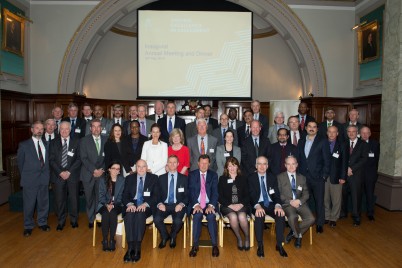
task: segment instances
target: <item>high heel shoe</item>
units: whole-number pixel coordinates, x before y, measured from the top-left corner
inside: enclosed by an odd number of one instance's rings
[[[241,240],[237,242],[237,246],[240,251],[244,250],[244,248],[242,244],[242,241]]]
[[[245,239],[247,240],[245,241],[243,249],[246,251],[249,251],[250,249],[250,243],[249,239]]]

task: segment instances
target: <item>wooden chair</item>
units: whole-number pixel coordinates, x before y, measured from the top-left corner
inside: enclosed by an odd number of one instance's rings
[[[215,213],[217,224],[218,222],[218,229],[217,227],[218,233],[218,243],[220,247],[223,247],[223,244],[220,238],[220,233],[222,222],[221,218],[219,213]],[[191,215],[190,218],[190,245],[192,248],[193,244],[193,215]],[[207,216],[203,215],[202,223],[207,223],[206,217]]]
[[[221,218],[222,223],[220,225],[220,231],[219,231],[221,247],[223,247],[223,240],[224,226],[225,224],[229,224],[229,218],[222,215],[221,216],[222,220]],[[254,245],[254,225],[252,220],[250,216],[247,216],[250,226],[250,247],[253,247]]]
[[[183,219],[183,248],[186,248],[187,227],[187,216],[188,215],[184,214]],[[155,223],[152,224],[153,232],[153,248],[156,248],[158,236],[158,231],[155,225]],[[168,216],[168,217],[164,219],[164,223],[167,224],[173,224],[173,220],[171,215]]]
[[[97,213],[95,219],[93,223],[93,247],[95,247],[96,241],[96,235],[97,223],[101,223],[102,221],[102,215],[99,213]],[[122,248],[125,248],[125,241],[126,237],[125,235],[124,220],[121,213],[118,215],[118,219],[117,221],[118,223],[122,223]]]

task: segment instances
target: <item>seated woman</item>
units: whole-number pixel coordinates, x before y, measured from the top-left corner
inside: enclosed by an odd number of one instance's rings
[[[108,167],[105,178],[100,180],[99,189],[99,199],[97,208],[97,212],[102,215],[102,225],[101,223],[103,239],[102,242],[103,247],[103,251],[114,251],[116,242],[114,238],[116,233],[118,216],[122,211],[123,207],[122,202],[122,195],[124,187],[125,182],[125,178],[120,174],[121,166],[119,162],[113,160]]]
[[[284,122],[285,118],[284,117],[284,113],[280,111],[276,111],[274,115],[274,124],[269,128],[268,137],[270,141],[271,145],[272,144],[278,141],[277,138],[277,132],[280,128],[284,128],[288,130],[289,130],[289,128]]]
[[[176,128],[171,131],[169,138],[169,143],[170,141],[171,146],[168,147],[168,156],[172,155],[176,155],[178,159],[179,163],[177,169],[178,172],[184,175],[188,176],[188,170],[190,166],[190,156],[188,147],[184,145],[184,137],[183,133],[181,129]]]
[[[225,144],[217,146],[216,155],[216,160],[218,169],[217,170],[218,177],[222,176],[224,168],[226,162],[229,157],[235,157],[241,164],[241,150],[238,146],[234,145],[234,134],[233,130],[229,129],[225,132],[224,138],[225,142]]]
[[[148,172],[159,176],[166,173],[165,168],[167,163],[168,153],[168,147],[166,143],[160,140],[161,131],[160,130],[160,126],[155,123],[151,127],[151,140],[145,142],[143,146],[142,154],[141,155],[141,159],[146,160],[148,168]]]
[[[250,242],[249,227],[247,217],[249,210],[248,186],[246,177],[241,176],[240,165],[237,159],[233,157],[229,157],[225,165],[223,174],[219,179],[218,187],[220,208],[222,215],[229,218],[230,225],[237,239],[237,245],[239,250],[250,250]],[[244,234],[244,246],[240,232],[240,227]]]

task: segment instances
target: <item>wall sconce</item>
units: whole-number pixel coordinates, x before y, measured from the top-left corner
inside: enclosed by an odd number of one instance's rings
[[[314,94],[311,92],[309,92],[308,95],[310,97],[314,97]]]
[[[302,95],[300,95],[298,99],[301,100],[303,99]]]
[[[80,93],[79,91],[75,91],[73,94],[73,95],[86,97],[86,94],[84,93]]]

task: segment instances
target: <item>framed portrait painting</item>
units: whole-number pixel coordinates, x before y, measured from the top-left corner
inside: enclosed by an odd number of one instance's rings
[[[369,23],[361,27],[361,28],[358,32],[358,42],[359,64],[368,62],[377,59],[379,56],[380,43],[379,42],[380,38],[379,37],[379,26],[377,21],[373,21]]]
[[[2,49],[16,54],[22,57],[24,56],[24,19],[14,14],[7,9],[3,8],[3,36]]]

